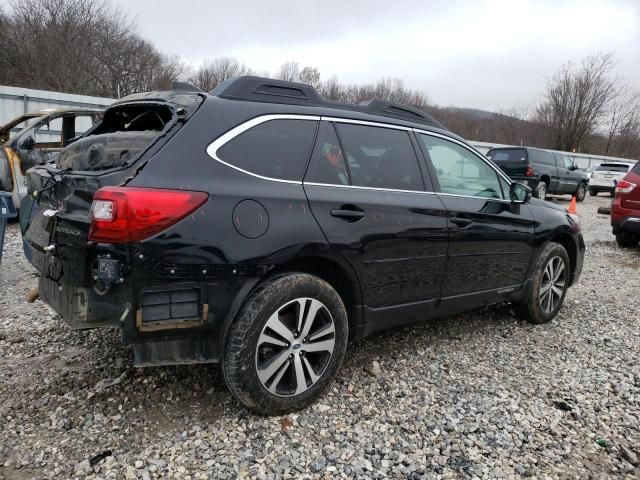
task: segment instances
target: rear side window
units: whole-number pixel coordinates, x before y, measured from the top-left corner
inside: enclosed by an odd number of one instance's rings
[[[617,164],[610,164],[604,163],[599,165],[596,169],[598,171],[605,171],[618,172],[627,173],[629,169],[629,166],[625,165]]]
[[[357,186],[416,191],[425,190],[416,154],[407,131],[395,129],[337,123],[336,127],[339,139],[342,145],[344,155],[351,178],[351,184]]]
[[[636,163],[632,169],[633,172],[640,175],[640,161],[637,163]]]
[[[530,161],[533,163],[543,164],[552,166],[556,166],[556,160],[554,160],[554,155],[553,153],[541,150],[530,150]],[[563,161],[560,159],[558,159],[558,166],[563,165]]]
[[[498,150],[491,150],[487,153],[487,157],[495,162],[523,162],[527,160],[527,151],[524,149],[500,149]]]
[[[267,177],[285,180],[301,181],[310,153],[314,140],[317,122],[313,120],[285,119],[277,119],[262,123],[240,134],[225,144],[218,150],[217,155],[221,160],[245,171]]]
[[[328,123],[323,134],[321,128],[312,159],[305,180],[311,182],[334,185],[349,185],[349,178],[344,159],[344,155],[337,137],[333,124]]]

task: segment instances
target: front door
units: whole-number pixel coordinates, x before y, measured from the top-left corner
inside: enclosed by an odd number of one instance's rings
[[[508,182],[478,154],[462,144],[440,136],[418,133],[418,139],[423,149],[447,212],[450,241],[442,295],[455,303],[463,297],[479,296],[487,304],[520,288],[526,278],[533,250],[534,220],[527,205],[512,205],[508,198]]]
[[[563,193],[572,193],[576,192],[582,176],[576,173],[574,165],[570,157],[566,155],[554,153],[558,169],[558,174],[562,183],[562,187],[561,189]]]
[[[367,321],[384,316],[383,312],[399,311],[394,307],[414,305],[416,318],[405,315],[394,315],[400,320],[419,320],[420,311],[426,318],[425,308],[435,305],[440,297],[447,250],[447,222],[442,201],[437,195],[425,192],[424,180],[416,151],[417,147],[408,130],[340,122],[322,121],[313,156],[305,178],[304,187],[313,213],[330,244],[352,265],[360,280]]]

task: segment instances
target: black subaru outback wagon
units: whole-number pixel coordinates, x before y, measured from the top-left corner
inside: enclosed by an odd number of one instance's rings
[[[132,345],[136,366],[221,362],[228,389],[242,404],[259,413],[274,414],[296,410],[312,403],[333,380],[344,356],[348,340],[399,325],[501,302],[511,302],[522,317],[537,324],[553,319],[561,307],[568,287],[577,281],[583,265],[584,245],[578,222],[562,208],[531,198],[531,189],[511,180],[488,159],[421,111],[377,100],[359,106],[326,102],[310,86],[255,77],[241,77],[225,82],[208,95],[182,84],[170,91],[139,94],[120,100],[107,110],[101,123],[63,150],[55,161],[30,170],[29,195],[22,204],[22,223],[26,255],[40,272],[39,293],[72,328],[120,327],[124,343]]]

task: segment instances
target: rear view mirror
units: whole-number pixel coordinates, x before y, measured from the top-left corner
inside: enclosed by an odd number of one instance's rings
[[[532,189],[524,184],[513,182],[510,187],[509,193],[510,201],[518,204],[525,203],[529,201],[532,195]]]

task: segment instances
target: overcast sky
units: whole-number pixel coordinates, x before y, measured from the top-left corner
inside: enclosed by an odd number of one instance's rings
[[[207,58],[234,56],[256,70],[275,72],[280,64],[289,60],[318,67],[324,80],[334,75],[342,82],[373,82],[382,77],[396,77],[404,80],[406,86],[422,90],[437,104],[480,108],[493,110],[532,105],[544,87],[546,80],[567,60],[577,61],[592,52],[615,52],[618,72],[640,89],[640,0],[576,1],[546,0],[459,0],[321,0],[235,0],[222,2],[213,0],[113,0],[137,20],[141,32],[163,52],[176,54],[195,65]]]

